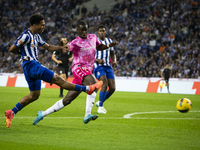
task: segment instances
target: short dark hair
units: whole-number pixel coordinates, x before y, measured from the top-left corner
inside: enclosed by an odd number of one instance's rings
[[[80,25],[84,25],[82,26],[87,25],[88,25],[86,21],[82,20],[78,22],[76,27],[78,28]]]
[[[105,28],[105,29],[107,28],[103,25],[99,25],[97,28],[98,31],[99,29],[100,28]]]
[[[40,24],[40,21],[44,20],[44,17],[42,15],[38,14],[33,14],[30,18],[30,20],[29,21],[31,26],[35,24]]]

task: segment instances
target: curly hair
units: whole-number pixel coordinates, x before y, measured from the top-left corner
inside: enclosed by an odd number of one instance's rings
[[[44,17],[42,15],[38,14],[33,14],[30,18],[30,20],[29,21],[31,26],[35,24],[40,24],[40,21],[44,20]]]

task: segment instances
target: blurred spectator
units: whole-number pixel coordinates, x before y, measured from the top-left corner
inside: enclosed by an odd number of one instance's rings
[[[114,7],[109,11],[103,11],[95,5],[92,10],[88,12],[84,4],[88,0],[84,1],[80,0],[75,0],[53,1],[49,2],[45,0],[35,1],[31,3],[26,2],[22,5],[21,1],[17,2],[13,0],[8,1],[2,0],[0,3],[1,8],[0,13],[0,65],[1,67],[0,72],[21,72],[21,69],[18,69],[19,65],[19,58],[11,56],[8,52],[9,46],[13,43],[15,38],[29,25],[28,20],[29,16],[34,13],[40,13],[47,17],[46,24],[46,29],[42,34],[44,40],[51,44],[57,43],[60,37],[66,37],[70,41],[77,36],[76,23],[79,21],[76,17],[80,12],[82,16],[80,19],[86,20],[90,26],[89,33],[96,33],[94,28],[100,24],[108,25],[107,37],[120,41],[120,45],[115,48],[117,59],[119,63],[115,71],[115,76],[129,76],[148,77],[156,77],[160,76],[160,71],[167,63],[171,63],[172,73],[172,77],[181,78],[199,78],[200,74],[200,6],[199,0],[175,0],[171,1],[165,0],[152,1],[140,0],[139,1],[133,0],[123,0],[122,2],[116,1]],[[55,71],[56,67],[55,63],[49,58],[50,53],[46,52],[44,49],[40,49],[39,55],[39,61],[43,64]],[[160,48],[163,46],[162,53],[160,53]],[[75,15],[74,17],[72,11],[73,11]],[[41,7],[35,7],[39,5]]]
[[[81,9],[81,15],[84,16],[85,16],[87,12],[87,9],[84,4]]]

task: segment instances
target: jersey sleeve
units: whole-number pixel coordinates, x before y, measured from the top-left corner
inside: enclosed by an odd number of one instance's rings
[[[14,43],[15,46],[19,48],[24,46],[30,39],[31,38],[27,35],[29,34],[24,34],[20,35]]]
[[[101,43],[98,39],[96,35],[94,33],[94,35],[96,39],[96,46],[97,48],[100,44],[101,46]]]
[[[59,51],[54,51],[53,54],[57,56],[59,53]]]
[[[163,75],[165,75],[166,69],[163,70]]]
[[[38,46],[41,46],[45,44],[46,42],[42,39],[40,35],[38,35]]]

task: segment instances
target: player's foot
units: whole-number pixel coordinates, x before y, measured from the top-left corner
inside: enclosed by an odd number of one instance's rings
[[[95,120],[99,117],[97,115],[93,115],[89,114],[88,116],[83,119],[83,121],[86,125],[89,121],[94,120]]]
[[[5,124],[7,128],[10,128],[12,120],[14,116],[13,111],[11,110],[6,110],[5,113],[6,121],[5,119]]]
[[[99,107],[97,111],[97,113],[106,114],[107,112],[105,108],[103,107]]]
[[[104,81],[98,81],[98,82],[94,84],[89,86],[90,90],[91,91],[85,92],[89,95],[91,95],[95,90],[100,88],[101,86],[102,88],[103,82]]]
[[[42,114],[43,111],[39,111],[36,118],[34,119],[33,124],[34,125],[35,125],[41,120],[43,120],[44,116]]]
[[[59,95],[60,99],[61,98],[65,97],[63,95]]]
[[[99,107],[99,102],[98,100],[95,104],[96,107]]]

